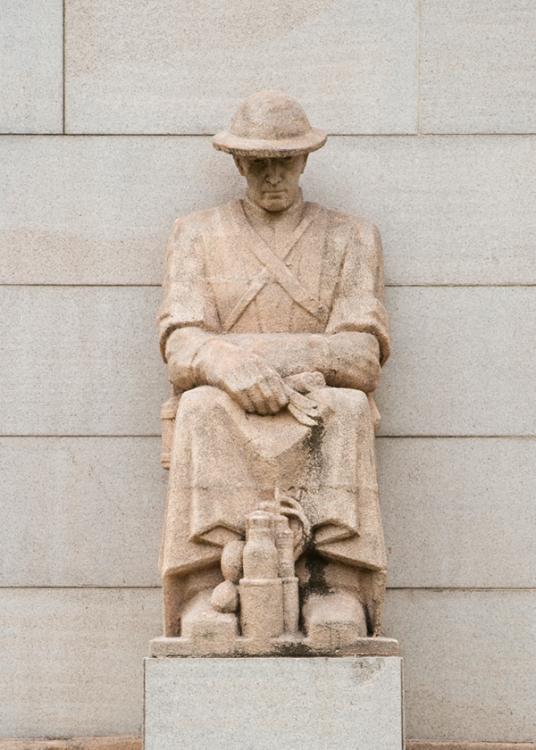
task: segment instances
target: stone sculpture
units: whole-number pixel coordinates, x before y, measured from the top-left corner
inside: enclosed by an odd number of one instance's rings
[[[311,127],[301,105],[284,93],[264,90],[242,103],[227,131],[214,136],[214,147],[231,155],[248,185],[245,198],[178,219],[169,242],[163,300],[159,317],[161,348],[174,393],[163,409],[163,463],[171,470],[161,556],[164,596],[166,653],[203,655],[351,653],[358,642],[381,634],[386,565],[376,478],[374,436],[379,417],[372,395],[389,352],[387,316],[383,304],[383,271],[380,235],[372,223],[304,201],[299,184],[309,153],[325,145],[326,134]]]

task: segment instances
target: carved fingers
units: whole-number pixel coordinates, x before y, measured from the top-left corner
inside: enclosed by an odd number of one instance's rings
[[[310,398],[297,392],[285,384],[286,389],[289,399],[288,410],[297,421],[304,425],[311,427],[317,425],[320,419],[320,414],[318,404]]]
[[[247,413],[255,413],[263,416],[276,414],[288,405],[289,411],[296,420],[302,424],[310,427],[316,425],[320,418],[318,405],[314,400],[299,392],[299,390],[310,390],[325,385],[324,377],[319,373],[310,372],[301,374],[294,384],[299,388],[290,387],[289,380],[285,382],[274,368],[269,365],[262,357],[233,348],[224,350],[225,357],[211,363],[211,368],[215,375],[209,382],[225,390]]]
[[[247,393],[255,405],[255,412],[262,415],[275,414],[281,410],[287,403],[288,399],[282,380],[276,372],[275,377],[271,375],[264,377],[255,384]]]
[[[275,370],[259,357],[249,355],[241,359],[240,363],[229,371],[224,379],[224,388],[229,394],[245,411],[262,415],[275,414],[287,405],[289,398],[283,381]]]
[[[308,393],[318,388],[326,387],[326,382],[324,376],[321,372],[313,371],[305,371],[303,372],[288,376],[285,379],[285,383],[298,392],[304,394]]]

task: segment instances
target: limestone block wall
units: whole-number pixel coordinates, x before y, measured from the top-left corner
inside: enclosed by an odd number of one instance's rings
[[[279,87],[300,98],[314,123],[330,130],[329,146],[311,157],[303,185],[308,198],[370,217],[382,228],[394,348],[381,385],[382,430],[378,442],[383,509],[390,557],[387,632],[400,640],[406,662],[407,736],[421,740],[536,741],[536,555],[534,350],[536,337],[536,2],[530,0],[243,0],[2,0],[0,10],[0,318],[2,325],[0,444],[3,519],[0,525],[0,737],[97,735],[138,733],[141,719],[141,663],[149,638],[160,632],[160,597],[157,558],[166,476],[159,466],[159,406],[168,391],[154,329],[166,237],[175,216],[235,196],[241,185],[230,158],[211,150],[209,135],[224,125],[240,99],[259,88]]]

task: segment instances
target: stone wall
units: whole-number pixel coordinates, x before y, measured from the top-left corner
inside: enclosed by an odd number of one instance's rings
[[[157,558],[166,476],[159,466],[159,406],[168,391],[154,328],[166,237],[175,216],[232,197],[241,187],[230,158],[212,151],[208,135],[225,124],[240,98],[260,88],[281,87],[301,99],[312,121],[332,133],[327,148],[311,156],[304,182],[306,197],[370,217],[382,228],[394,348],[381,385],[382,430],[378,443],[383,507],[391,565],[386,631],[400,640],[406,661],[407,736],[421,740],[528,741],[536,739],[536,558],[534,344],[536,337],[536,57],[536,3],[532,0],[252,0],[2,0],[0,29],[1,297],[2,330],[0,456],[3,491],[0,582],[0,737],[127,734],[140,731],[142,659],[149,639],[160,631],[160,597]]]

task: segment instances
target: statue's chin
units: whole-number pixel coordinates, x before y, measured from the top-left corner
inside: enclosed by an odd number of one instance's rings
[[[287,194],[283,194],[279,196],[264,195],[259,203],[260,206],[265,210],[273,213],[285,211],[287,209],[291,206],[293,201],[289,198]]]

